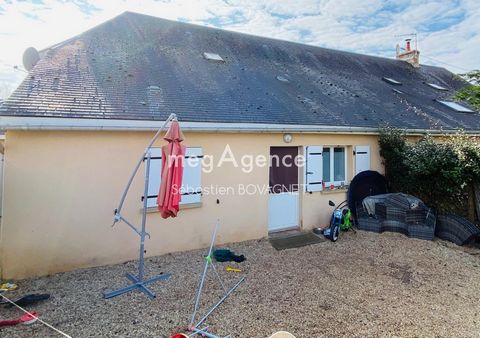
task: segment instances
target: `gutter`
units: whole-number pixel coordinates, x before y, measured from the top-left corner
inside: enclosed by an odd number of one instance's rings
[[[99,119],[70,118],[32,117],[8,116],[0,116],[0,130],[50,130],[65,131],[69,130],[74,131],[157,131],[165,121],[131,120]],[[379,128],[371,127],[358,127],[314,125],[271,124],[255,123],[222,123],[200,122],[191,122],[185,121],[181,123],[183,131],[192,132],[227,133],[308,133],[314,134],[319,133],[327,134],[331,133],[354,134],[366,134],[379,135]],[[422,135],[426,133],[435,134],[454,134],[458,130],[440,130],[418,129],[410,129],[406,131],[410,135]],[[464,131],[468,134],[480,136],[480,131]]]

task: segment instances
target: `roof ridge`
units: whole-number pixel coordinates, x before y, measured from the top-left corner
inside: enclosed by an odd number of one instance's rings
[[[38,52],[41,54],[45,53],[53,49],[55,49],[59,47],[62,47],[68,43],[76,39],[77,39],[83,35],[88,33],[117,19],[127,14],[141,14],[129,11],[125,11],[121,13],[86,30],[65,40],[59,42],[44,48]]]
[[[311,47],[320,49],[331,52],[344,53],[350,54],[356,56],[362,56],[367,57],[378,58],[383,60],[398,61],[402,61],[391,58],[376,55],[366,54],[344,50],[329,48],[311,44],[271,37],[236,31],[223,28],[214,27],[203,25],[196,23],[185,22],[181,21],[163,18],[147,14],[130,11],[125,11],[120,15],[114,18],[115,19],[124,15],[144,16],[159,20],[166,21],[177,24],[182,25],[189,26],[193,26],[209,30],[229,33],[231,34],[253,38],[262,39],[276,42],[280,42],[307,47]]]
[[[383,56],[362,53],[339,49],[330,48],[294,41],[247,33],[221,28],[208,26],[196,23],[185,22],[177,20],[169,19],[147,14],[127,10],[83,32],[63,41],[43,49],[39,52],[42,54],[62,46],[82,36],[114,21],[127,16],[148,17],[160,21],[165,21],[174,24],[185,26],[192,26],[198,28],[241,36],[265,40],[269,41],[278,42],[324,50],[324,51],[342,54],[347,54],[356,57],[363,57],[375,59],[386,60],[393,63],[400,62],[406,62]],[[444,67],[426,65],[422,64],[420,65],[424,67],[430,67],[444,69]]]

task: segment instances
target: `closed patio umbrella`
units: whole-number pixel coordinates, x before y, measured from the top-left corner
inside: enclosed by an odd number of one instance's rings
[[[151,149],[157,139],[164,131],[167,125],[171,122],[171,127],[164,138],[170,143],[162,149],[164,162],[161,173],[165,175],[161,182],[162,188],[159,193],[160,199],[157,195],[157,204],[160,200],[159,206],[162,216],[166,217],[176,215],[180,198],[180,188],[172,191],[171,188],[175,183],[181,186],[183,167],[183,156],[185,153],[185,148],[179,144],[183,138],[179,128],[176,115],[172,113],[157,131],[147,146],[143,151],[137,162],[124,190],[117,209],[115,209],[114,224],[121,221],[130,227],[140,238],[138,276],[127,272],[127,277],[132,283],[125,287],[112,291],[104,293],[104,298],[107,299],[135,290],[143,291],[148,297],[153,299],[156,295],[146,285],[160,280],[164,280],[170,277],[170,273],[162,273],[146,279],[144,270],[145,238],[150,236],[146,231],[146,226],[148,202],[149,183],[151,160]],[[145,165],[145,172],[143,202],[141,228],[139,229],[124,217],[121,212],[128,193],[136,175],[143,162]],[[172,161],[176,158],[169,155],[178,154],[176,161]]]
[[[181,191],[183,171],[183,164],[186,147],[181,144],[184,138],[179,125],[175,119],[164,137],[164,139],[170,143],[162,147],[162,157],[161,180],[160,188],[157,200],[157,204],[162,218],[176,217],[179,209],[179,205],[181,198]]]

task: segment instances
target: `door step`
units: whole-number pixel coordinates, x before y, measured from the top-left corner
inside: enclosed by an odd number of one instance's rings
[[[288,230],[284,230],[269,232],[268,234],[268,238],[271,239],[286,238],[298,236],[305,233],[298,229],[290,229]]]

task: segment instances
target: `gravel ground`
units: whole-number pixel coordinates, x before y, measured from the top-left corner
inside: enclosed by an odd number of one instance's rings
[[[279,330],[288,330],[299,338],[308,337],[480,337],[480,306],[479,297],[480,275],[480,250],[461,248],[440,240],[430,242],[411,239],[396,233],[377,234],[358,231],[343,234],[337,243],[325,242],[301,248],[282,251],[275,251],[266,239],[229,245],[233,251],[247,255],[247,261],[240,264],[218,263],[221,275],[230,283],[240,276],[245,274],[246,280],[206,322],[216,334],[235,337],[264,338]],[[156,300],[149,300],[142,294],[135,292],[107,300],[102,299],[102,292],[121,286],[127,281],[122,277],[126,271],[136,271],[136,262],[104,267],[87,269],[45,277],[19,281],[19,290],[8,293],[10,297],[31,292],[48,292],[53,295],[50,300],[29,308],[38,312],[43,319],[74,337],[168,337],[186,327],[190,318],[197,283],[202,267],[202,257],[205,249],[156,257],[146,260],[147,276],[163,271],[174,274],[169,280],[152,284],[152,288],[157,294]],[[0,337],[59,337],[54,332],[38,323],[28,326],[19,326],[0,329]],[[212,280],[207,283],[203,307],[216,300],[221,292],[219,285]],[[11,318],[20,315],[19,310],[0,308],[0,318]],[[222,271],[226,265],[243,269],[241,274]]]

